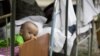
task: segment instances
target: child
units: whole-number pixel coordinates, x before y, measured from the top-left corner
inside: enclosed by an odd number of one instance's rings
[[[36,22],[27,21],[25,22],[21,25],[20,31],[20,35],[23,36],[24,41],[27,41],[33,38],[34,39],[36,39],[42,36],[47,34],[50,35],[51,33],[51,27],[44,27],[41,29],[39,29],[39,26],[41,25],[36,24]],[[54,47],[53,45],[53,51],[58,52],[60,52],[63,46],[62,42],[66,42],[64,41],[63,41],[66,37],[65,36],[59,29],[55,28],[54,31],[54,37],[53,35],[54,39],[53,37],[54,41],[53,43]],[[38,21],[37,23],[39,23]],[[42,31],[41,32],[41,30],[42,30]]]
[[[35,35],[34,35],[35,37],[32,37],[34,39],[41,37],[42,36],[47,34],[51,35],[51,29],[52,27],[45,26],[45,24],[44,23],[46,22],[46,18],[42,16],[29,16],[21,19],[21,20],[16,21],[16,32],[19,31],[18,29],[21,29],[22,28],[22,30],[20,30],[20,32],[21,34],[19,35],[24,36],[24,38],[26,38],[26,40],[24,39],[24,41],[31,39],[31,37],[26,37],[26,36],[31,36],[31,34],[28,33],[32,33],[30,31],[34,32],[34,31],[36,32]],[[59,29],[56,28],[54,29],[54,36],[53,36],[53,39],[54,41],[53,41],[53,50],[54,52],[60,52],[62,49],[63,48],[63,44],[65,41],[64,41],[66,37]],[[26,24],[27,27],[26,28],[25,27],[24,28],[20,27],[20,24],[22,27],[23,23],[30,22],[32,23],[32,25],[29,24]],[[32,30],[29,29],[31,28]],[[34,26],[32,26],[33,24]],[[35,26],[35,28],[33,28]],[[29,26],[30,28],[28,28]],[[31,26],[31,27],[30,27]],[[37,28],[37,29],[36,29]],[[36,30],[36,31],[35,30]],[[50,47],[51,47],[51,46]]]
[[[28,21],[22,24],[20,29],[20,33],[15,35],[15,45],[16,47],[15,47],[15,50],[14,53],[16,54],[14,56],[17,56],[19,51],[19,48],[17,46],[22,45],[25,41],[28,41],[28,40],[33,39],[35,40],[38,32],[38,29],[37,26],[33,23],[32,22]],[[5,53],[7,53],[7,55],[10,55],[9,51],[10,51],[10,47],[9,47],[10,46],[10,38],[8,38],[8,42],[7,42],[7,39],[4,40],[0,40],[0,55],[5,55]],[[7,48],[6,47],[7,47]],[[9,48],[8,47],[9,47]],[[7,49],[8,48],[8,49]]]
[[[25,42],[26,41],[27,41],[33,38],[34,39],[36,39],[36,37],[38,33],[38,27],[33,23],[29,21],[26,22],[22,24],[20,29],[20,33],[22,36]]]
[[[26,22],[22,24],[20,29],[20,33],[15,35],[15,45],[20,45],[24,43],[24,42],[29,40],[33,38],[34,39],[36,39],[36,36],[38,32],[38,30],[37,26],[33,23],[29,21]],[[7,41],[7,39],[3,40],[0,40],[0,47],[6,47],[7,46],[7,42],[9,46],[10,44],[10,38],[8,38],[8,42]]]

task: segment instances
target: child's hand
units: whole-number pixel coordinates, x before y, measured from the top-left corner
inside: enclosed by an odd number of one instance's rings
[[[32,37],[32,39],[37,40],[37,37]]]

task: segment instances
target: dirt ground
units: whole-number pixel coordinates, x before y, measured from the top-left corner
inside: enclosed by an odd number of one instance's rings
[[[83,42],[83,43],[79,45],[78,56],[88,56],[88,41],[87,41]],[[99,50],[96,38],[93,38],[92,51],[92,56],[100,56],[100,48]]]
[[[79,53],[78,56],[88,56],[88,51],[86,50],[81,49],[80,51],[79,49]],[[100,50],[99,50],[96,52],[92,51],[92,56],[100,56]]]

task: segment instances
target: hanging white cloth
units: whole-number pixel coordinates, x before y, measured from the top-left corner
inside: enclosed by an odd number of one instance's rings
[[[55,27],[59,29],[62,29],[60,30],[64,32],[65,30],[65,19],[66,15],[65,17],[66,9],[66,0],[57,0],[55,1],[55,5],[54,8],[55,6],[54,14],[54,18],[56,18],[55,22],[56,20],[55,25],[56,23]],[[73,26],[71,25],[76,24],[76,17],[75,12],[73,6],[72,0],[69,0],[69,4],[68,9],[69,10],[68,13],[68,26]]]
[[[100,13],[100,4],[97,8],[97,12]]]
[[[55,28],[54,29],[54,30],[53,43],[54,41],[53,46],[52,48],[54,52],[60,52],[62,49],[63,45],[62,42],[63,44],[66,37],[59,29]],[[53,28],[49,27],[44,27],[43,30],[42,35],[47,33],[51,34],[51,29]],[[50,47],[51,49],[51,46]]]
[[[80,16],[82,17],[78,18],[78,34],[84,33],[88,31],[88,30],[92,28],[92,26],[90,22],[94,19],[94,15],[95,16],[99,13],[97,9],[95,8],[92,0],[82,0],[81,2],[81,6],[79,11],[80,11],[79,17]],[[85,31],[82,31],[83,30]]]
[[[97,12],[93,4],[93,1],[91,0],[83,0],[83,4],[82,2],[83,6],[83,15],[80,16],[83,16],[83,20],[82,20],[84,25],[88,24],[89,23],[93,20],[93,17],[97,15]]]
[[[66,8],[65,10],[66,6],[66,0],[56,0],[55,2],[55,6],[54,17],[56,20],[55,25],[56,23],[55,28],[56,28],[60,29],[63,33],[64,35],[65,33],[65,18]],[[74,11],[73,6],[72,0],[69,0],[68,5],[68,26],[72,26],[72,25],[76,24],[76,16]],[[67,33],[68,37],[67,35],[68,41],[68,47],[67,45],[68,53],[67,53],[69,56],[73,45],[74,39],[76,38],[75,34],[76,36],[75,32],[72,37],[71,32],[70,34],[69,30],[67,30],[68,34]],[[61,43],[64,45],[65,40],[66,38],[63,39],[64,42],[58,42]],[[58,48],[61,50],[63,47]]]
[[[72,0],[69,0],[68,5],[68,26],[76,25],[76,17],[75,12],[73,6]],[[69,36],[67,36],[68,42],[67,51],[67,55],[70,55],[71,53],[71,52],[75,38],[76,38],[76,33],[74,31],[74,34]]]
[[[97,13],[100,13],[100,0],[96,0],[94,3],[95,7],[97,11]]]

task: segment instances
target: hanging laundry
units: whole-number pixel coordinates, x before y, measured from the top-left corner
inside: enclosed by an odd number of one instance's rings
[[[75,12],[73,7],[73,3],[72,0],[69,0],[68,5],[68,25],[70,29],[68,31],[74,31],[69,33],[71,33],[71,36],[68,37],[67,35],[68,42],[67,51],[67,55],[70,55],[71,53],[72,48],[74,43],[74,41],[76,37],[76,17]],[[70,27],[71,27],[72,28],[70,28]]]
[[[73,6],[72,0],[69,0],[68,9],[68,26],[71,26],[76,24],[76,17],[75,12]]]
[[[93,0],[83,0],[83,4],[82,2],[83,6],[83,15],[80,16],[83,16],[83,20],[82,20],[84,25],[88,24],[89,23],[93,20],[93,17],[97,15],[97,12],[93,4]]]
[[[65,15],[66,9],[65,11],[66,3],[65,4],[66,0],[59,0],[61,1],[57,0],[55,3],[55,6],[54,10],[55,8],[54,14],[54,18],[56,18],[55,22],[56,21],[55,25],[56,24],[55,28],[56,27],[57,28],[64,29],[61,31],[64,31],[65,27]],[[75,11],[74,10],[72,1],[70,2],[69,0],[69,2],[68,11],[69,9],[68,14],[68,26],[71,26],[76,24],[76,18]],[[62,27],[61,28],[61,26],[62,26]]]
[[[97,13],[100,13],[100,0],[95,0],[93,1],[95,6],[95,7],[97,11]]]
[[[54,15],[53,16],[55,18],[55,28],[57,28],[60,29],[65,34],[65,16],[67,15],[65,13],[66,13],[66,0],[57,0],[55,1],[55,6],[54,6]],[[72,0],[69,0],[69,2],[68,2],[68,26],[69,26],[69,28],[72,27],[73,28],[72,26],[74,25],[75,26],[76,23],[76,16],[74,11],[74,8],[73,8],[73,3],[72,3]],[[69,29],[69,30],[67,30],[67,34],[68,36],[67,36],[67,39],[68,39],[68,46],[67,46],[67,49],[68,49],[68,55],[70,55],[70,53],[73,45],[74,39],[77,37],[75,36],[75,32],[73,32],[73,35],[71,34],[71,31],[73,31],[73,29]],[[62,43],[64,45],[64,43],[66,38],[63,39],[64,42],[59,42],[59,43]],[[62,49],[63,47],[61,47],[59,49]],[[75,30],[74,30],[75,31]]]
[[[88,30],[92,28],[91,22],[94,18],[94,15],[95,17],[98,13],[96,8],[94,7],[93,0],[83,0],[79,2],[82,4],[78,4],[82,6],[79,7],[79,14],[77,15],[81,16],[77,19],[78,24],[77,22],[78,30],[77,29],[78,33],[79,34],[84,33],[88,31]],[[83,30],[85,31],[82,31]]]

